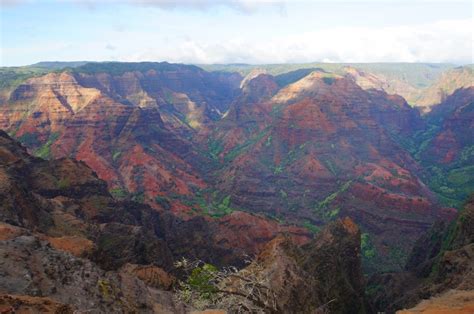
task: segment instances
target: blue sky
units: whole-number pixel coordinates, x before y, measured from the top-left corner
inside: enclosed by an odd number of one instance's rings
[[[1,0],[1,49],[0,62],[1,66],[25,65],[41,61],[106,60],[129,61],[164,61],[190,63],[245,63],[328,62],[438,62],[473,63],[473,10],[471,1],[391,1],[387,0],[371,1],[318,1],[187,0],[183,1],[157,0],[90,1],[86,0],[55,1],[51,0]]]

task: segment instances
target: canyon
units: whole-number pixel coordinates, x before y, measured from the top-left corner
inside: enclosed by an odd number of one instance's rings
[[[452,289],[473,290],[471,278],[451,280],[450,271],[461,276],[472,270],[472,258],[459,257],[471,254],[472,199],[466,203],[474,189],[474,91],[472,66],[414,68],[400,77],[391,65],[307,65],[282,69],[276,66],[212,67],[165,63],[132,63],[106,62],[64,67],[39,67],[28,69],[1,68],[0,111],[0,179],[2,254],[23,262],[2,265],[4,273],[40,273],[20,283],[12,274],[2,287],[1,305],[19,303],[29,306],[63,307],[66,311],[91,307],[107,311],[135,310],[185,312],[186,306],[172,297],[173,282],[182,276],[173,266],[182,257],[222,267],[234,266],[249,272],[258,268],[263,278],[277,272],[273,281],[282,286],[291,281],[294,285],[278,293],[278,299],[289,300],[297,292],[310,288],[320,294],[302,295],[292,307],[308,313],[331,301],[331,309],[337,313],[395,310],[414,306],[422,299]],[[90,304],[74,302],[66,295],[75,293],[78,288],[86,293],[79,300],[90,298]],[[405,277],[412,284],[409,293],[401,295],[399,281]],[[275,305],[276,312],[288,312],[288,302]],[[67,279],[61,266],[75,270]],[[81,288],[70,286],[70,282],[83,282]],[[334,256],[346,256],[333,266]],[[146,296],[138,304],[133,294]],[[48,259],[50,266],[35,264]],[[340,288],[329,293],[332,284]],[[426,233],[438,235],[428,239]]]

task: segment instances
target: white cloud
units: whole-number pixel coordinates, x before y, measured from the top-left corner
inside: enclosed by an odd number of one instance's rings
[[[243,37],[222,41],[187,39],[174,39],[172,43],[165,46],[150,47],[137,53],[122,56],[123,60],[131,61],[152,60],[167,60],[172,62],[193,63],[233,63],[237,62],[254,63],[277,63],[322,61],[329,62],[446,62],[473,63],[472,19],[461,20],[440,21],[429,24],[377,28],[357,27],[342,27],[325,29],[307,32],[291,36],[268,38],[268,40],[253,40]]]
[[[261,8],[268,7],[276,7],[283,11],[286,1],[282,0],[0,0],[1,5],[11,6],[24,5],[50,2],[51,3],[72,3],[86,6],[90,8],[93,8],[98,5],[111,5],[122,4],[144,6],[154,7],[166,10],[173,9],[181,9],[206,10],[213,7],[218,7],[220,6],[229,7],[245,13],[251,13]]]
[[[277,0],[177,0],[126,0],[123,2],[133,5],[135,4],[158,7],[164,9],[173,9],[186,8],[203,10],[218,6],[225,6],[233,8],[240,11],[249,13],[253,12],[262,7],[273,6],[283,6],[285,1]],[[108,0],[102,0],[106,2]]]

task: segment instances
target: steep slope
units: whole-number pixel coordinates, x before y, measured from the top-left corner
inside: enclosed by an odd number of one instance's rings
[[[408,64],[399,68],[378,66],[325,65],[342,75],[318,69],[311,71],[304,68],[277,77],[264,73],[275,68],[264,67],[251,73],[244,80],[236,73],[207,72],[195,66],[161,63],[91,63],[30,78],[3,91],[0,103],[0,126],[27,146],[37,156],[51,158],[71,157],[83,161],[96,172],[116,199],[144,202],[160,211],[177,213],[185,220],[194,217],[197,227],[202,225],[195,216],[204,215],[203,225],[209,224],[208,215],[218,219],[237,210],[264,214],[282,222],[301,225],[313,231],[339,216],[348,215],[361,224],[367,246],[364,255],[374,265],[386,264],[389,269],[397,268],[413,240],[437,217],[449,217],[450,213],[437,207],[437,198],[422,182],[428,183],[439,195],[448,185],[433,186],[438,161],[430,160],[436,156],[443,158],[456,150],[456,157],[447,161],[446,167],[457,167],[456,161],[469,152],[469,140],[459,139],[452,149],[448,130],[435,140],[430,138],[431,117],[424,119],[399,96],[389,95],[385,91],[410,90],[407,86],[425,87],[444,67],[422,65],[419,74],[409,71],[405,80],[401,74]],[[472,185],[461,183],[462,188],[447,205],[455,205]],[[292,230],[299,239],[302,230],[286,226],[279,227],[276,221],[271,222],[277,230]],[[457,105],[471,96],[465,92],[452,100]],[[469,114],[456,134],[462,134],[470,120]],[[227,218],[234,223],[247,214],[239,213]],[[454,128],[461,116],[459,113],[448,128]],[[259,226],[267,226],[267,220],[258,216]],[[431,144],[416,148],[428,138]],[[461,167],[469,167],[469,158]],[[392,263],[382,263],[388,256]],[[446,110],[442,117],[452,114]]]
[[[184,306],[174,302],[171,292],[165,291],[171,288],[174,279],[165,270],[172,270],[171,262],[184,256],[191,259],[201,259],[221,266],[236,265],[240,261],[260,252],[280,231],[286,233],[285,240],[288,245],[295,246],[309,241],[305,233],[296,234],[297,228],[284,228],[271,221],[259,217],[237,212],[220,220],[214,220],[198,217],[182,220],[167,213],[158,213],[147,206],[131,202],[120,202],[113,200],[107,192],[105,182],[101,181],[85,164],[71,159],[45,160],[30,156],[27,151],[4,132],[0,132],[0,253],[2,257],[0,272],[5,275],[0,285],[0,309],[7,311],[31,310],[35,311],[60,310],[66,313],[90,310],[109,312],[133,312],[156,313],[167,312],[180,313],[185,310]],[[351,237],[348,248],[344,249],[344,241],[333,241],[322,233],[317,250],[334,248],[337,255],[343,251],[358,258],[359,233],[353,224],[339,224],[350,231],[349,235],[334,233],[340,227],[328,227],[332,235],[339,237]],[[331,264],[329,257],[323,256],[316,262]],[[360,272],[360,261],[353,266]],[[312,257],[308,256],[305,262],[309,264]],[[347,258],[346,263],[352,263],[352,259]]]
[[[172,288],[175,280],[166,270],[173,270],[169,262],[184,256],[190,259],[197,258],[223,266],[235,265],[236,259],[229,258],[231,254],[257,254],[255,261],[241,272],[250,271],[267,280],[278,294],[279,302],[277,313],[310,312],[317,308],[326,308],[336,313],[345,313],[349,310],[361,313],[365,311],[360,255],[360,233],[356,225],[348,218],[331,223],[313,240],[296,241],[295,233],[275,234],[277,229],[284,230],[273,223],[252,215],[237,212],[220,220],[207,220],[201,216],[184,221],[165,213],[158,213],[147,206],[131,202],[119,202],[112,199],[106,190],[106,185],[83,163],[71,159],[45,160],[30,156],[25,149],[3,132],[0,132],[0,254],[2,258],[0,271],[3,275],[0,285],[0,310],[5,311],[20,311],[73,313],[79,311],[161,313],[183,313],[192,310],[174,299]],[[239,250],[243,244],[253,243],[258,249]],[[287,281],[298,275],[298,282]],[[288,267],[293,267],[293,272],[288,274]]]
[[[244,64],[228,65],[203,65],[204,70],[238,72],[245,75],[257,69],[276,76],[280,87],[294,82],[313,71],[318,69],[349,77],[359,84],[363,89],[378,89],[387,93],[400,95],[411,105],[419,108],[421,112],[426,113],[430,111],[431,107],[440,103],[457,89],[472,86],[474,81],[472,64],[460,67],[450,64],[397,63],[367,63],[363,64],[351,63],[309,63],[302,64],[248,65]]]
[[[474,290],[474,233],[472,227],[474,223],[474,199],[472,195],[455,220],[450,224],[440,221],[417,241],[408,260],[404,273],[382,274],[374,276],[369,280],[369,293],[375,302],[376,309],[391,312],[404,308],[409,308],[421,303],[413,310],[427,308],[435,311],[445,310],[446,312],[467,313],[473,308],[474,304],[473,294]],[[453,303],[455,299],[459,299],[459,303]],[[439,304],[444,300],[445,304]],[[410,309],[405,313],[411,313]]]
[[[217,185],[223,193],[229,195],[232,206],[274,215],[284,220],[320,226],[340,215],[350,215],[369,236],[376,250],[367,254],[373,258],[382,256],[390,258],[394,264],[387,267],[396,267],[396,260],[408,252],[411,244],[437,217],[450,217],[449,213],[437,208],[432,194],[418,178],[422,171],[415,161],[398,143],[399,139],[410,137],[424,125],[417,111],[413,109],[399,96],[390,96],[378,90],[363,91],[353,80],[325,72],[316,71],[278,91],[269,75],[261,75],[247,83],[241,96],[233,104],[227,116],[217,123],[207,142],[220,149],[214,153],[219,166],[215,174]]]
[[[260,286],[268,288],[262,290],[262,295],[256,295],[256,299],[265,305],[268,313],[367,313],[364,297],[364,281],[361,269],[360,240],[360,233],[357,227],[348,217],[331,223],[311,242],[301,247],[296,246],[288,239],[282,236],[276,238],[269,243],[254,262],[239,272],[238,275],[220,284],[224,289],[232,291],[245,291],[248,284],[243,278],[251,278]],[[247,300],[239,300],[250,305],[246,308],[252,308],[251,303]]]
[[[459,67],[445,72],[430,86],[420,91],[418,97],[414,101],[415,105],[421,108],[421,111],[425,113],[429,112],[434,106],[439,104],[446,100],[447,97],[451,95],[457,90],[463,88],[469,88],[474,86],[474,74],[472,66],[468,65],[468,66]]]
[[[124,272],[106,272],[90,261],[55,249],[46,242],[41,240],[34,236],[26,234],[12,239],[0,242],[0,253],[2,257],[2,263],[0,267],[3,275],[0,284],[0,311],[7,313],[74,313],[78,311],[90,311],[124,313],[129,312],[156,313],[162,311],[177,313],[185,313],[184,306],[175,303],[170,292],[162,291],[149,287],[143,282],[131,274]]]
[[[71,252],[79,256],[88,256],[105,269],[116,269],[127,263],[152,264],[163,268],[168,271],[172,268],[173,260],[183,257],[197,258],[219,265],[242,265],[245,256],[251,256],[258,253],[265,244],[280,233],[289,233],[296,243],[306,243],[311,236],[305,229],[289,226],[280,225],[276,222],[259,216],[238,212],[220,219],[215,219],[196,215],[182,219],[167,211],[159,213],[146,205],[129,201],[117,201],[108,193],[105,182],[99,179],[92,170],[83,163],[67,158],[48,161],[30,156],[25,149],[0,130],[0,221],[10,225],[21,227],[40,234],[41,238],[50,242],[53,247]],[[9,228],[5,227],[5,234],[10,234]]]
[[[345,67],[344,70],[346,73],[345,75],[349,78],[353,79],[360,87],[366,90],[370,89],[374,89],[386,92],[388,94],[396,94],[402,96],[409,104],[413,104],[415,100],[419,97],[420,89],[415,86],[410,84],[405,80],[398,78],[388,78],[383,75],[384,74],[367,72],[357,68],[353,67]]]
[[[474,140],[472,135],[474,131],[474,87],[458,89],[442,103],[433,108],[431,112],[426,115],[427,128],[415,136],[410,149],[427,171],[426,180],[429,184],[431,189],[437,193],[445,204],[458,207],[469,195],[474,189],[474,170],[472,166],[474,162]]]
[[[143,63],[137,64],[107,63],[103,64],[89,64],[76,68],[71,72],[56,72],[27,80],[14,89],[0,106],[0,128],[10,132],[38,156],[48,158],[73,157],[87,163],[108,185],[119,196],[124,196],[128,193],[160,209],[155,197],[168,193],[189,194],[196,188],[202,188],[206,185],[199,177],[198,170],[189,163],[199,166],[206,163],[188,139],[195,131],[221,115],[238,87],[239,75],[210,74],[196,67],[163,63]]]

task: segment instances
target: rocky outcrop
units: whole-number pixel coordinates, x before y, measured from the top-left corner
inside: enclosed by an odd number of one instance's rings
[[[173,215],[163,215],[161,225],[165,239],[174,256],[182,256],[192,260],[202,260],[220,267],[230,265],[241,267],[245,265],[245,261],[255,256],[262,250],[266,243],[281,234],[288,234],[294,243],[301,244],[308,242],[312,237],[311,233],[300,227],[282,226],[277,222],[260,216],[242,212],[236,212],[219,219],[212,219],[207,217],[197,216],[187,220],[183,220]]]
[[[352,220],[348,218],[344,218],[328,225],[313,241],[302,247],[303,253],[301,262],[301,267],[308,273],[316,279],[316,285],[315,290],[319,292],[320,296],[321,304],[328,304],[331,313],[362,313],[367,310],[364,299],[364,279],[361,266],[360,233],[359,229]]]
[[[161,268],[156,266],[150,265],[126,264],[121,268],[121,272],[124,272],[132,274],[144,282],[149,286],[155,288],[166,290],[170,290],[175,282],[176,278],[165,271]]]
[[[360,232],[358,228],[348,217],[331,223],[313,240],[304,246],[298,247],[287,237],[281,235],[268,243],[254,262],[239,272],[239,276],[231,277],[229,281],[223,283],[224,288],[231,291],[242,291],[247,282],[238,278],[250,278],[259,285],[268,288],[258,301],[266,305],[267,313],[317,313],[321,312],[340,313],[366,313],[366,307],[364,297],[364,281],[361,270],[360,239]]]
[[[77,258],[70,254],[53,249],[46,241],[40,241],[37,237],[30,235],[23,235],[10,240],[0,242],[0,247],[2,280],[0,284],[0,307],[20,311],[28,309],[40,312],[69,313],[76,311],[86,311],[115,312],[120,313],[137,311],[151,313],[156,313],[157,309],[162,309],[177,313],[184,312],[184,308],[174,304],[171,295],[148,287],[142,281],[127,273],[105,272],[87,259]]]
[[[46,297],[37,297],[18,295],[0,295],[0,313],[49,313],[74,314],[74,307],[70,305],[66,305],[55,301],[50,298]]]
[[[397,311],[397,314],[406,314],[429,313],[446,313],[469,314],[474,312],[474,291],[456,290],[451,290],[440,295],[427,300],[422,301],[422,302],[413,308],[406,310]]]
[[[446,306],[453,311],[462,304],[467,308],[472,307],[473,302],[463,302],[457,305],[451,304],[452,300],[462,295],[467,296],[474,290],[474,235],[472,227],[474,220],[474,200],[472,196],[456,219],[451,224],[441,223],[435,224],[429,232],[418,240],[414,247],[403,273],[382,274],[373,276],[369,281],[369,294],[374,300],[376,309],[391,313],[404,308],[416,307],[408,312],[427,307],[433,310],[440,306],[440,300],[446,300]]]

